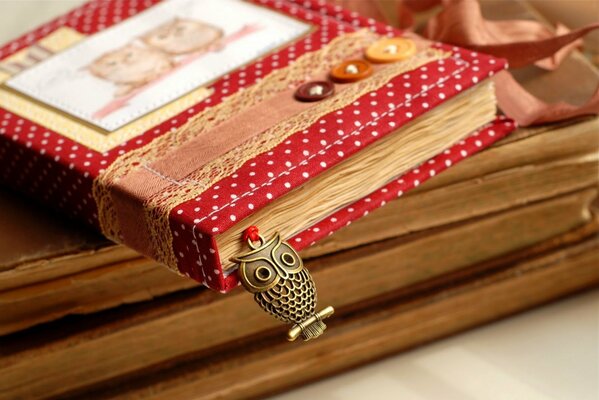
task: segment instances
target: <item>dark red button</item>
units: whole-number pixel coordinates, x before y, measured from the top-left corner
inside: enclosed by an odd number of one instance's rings
[[[308,82],[302,85],[296,90],[295,95],[296,99],[300,101],[308,102],[312,102],[321,100],[330,96],[334,93],[334,84],[330,82],[326,81],[311,81],[313,82]]]

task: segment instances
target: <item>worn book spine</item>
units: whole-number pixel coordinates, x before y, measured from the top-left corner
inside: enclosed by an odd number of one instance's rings
[[[569,247],[562,248],[536,257],[511,263],[510,268],[438,291],[424,292],[419,296],[391,301],[388,297],[339,321],[334,327],[334,332],[321,341],[306,346],[275,346],[266,342],[253,343],[252,351],[239,357],[238,353],[226,352],[206,358],[191,360],[175,368],[145,375],[133,380],[121,381],[106,385],[103,389],[85,393],[77,398],[94,399],[126,399],[136,396],[152,399],[172,398],[185,399],[204,399],[225,398],[232,399],[259,398],[286,390],[434,341],[482,324],[491,322],[596,286],[599,282],[599,272],[596,266],[599,261],[599,244],[597,238]],[[256,370],[276,371],[266,379],[256,374]],[[230,385],[231,373],[238,377],[238,384]]]
[[[154,303],[94,316],[93,320],[54,325],[26,335],[0,338],[0,370],[4,378],[0,381],[2,393],[8,397],[39,398],[78,393],[89,399],[101,386],[108,387],[108,398],[121,390],[124,397],[138,390],[145,394],[145,386],[159,397],[162,389],[176,397],[177,391],[213,382],[201,391],[207,398],[228,393],[228,397],[247,397],[249,393],[261,394],[288,387],[295,375],[300,383],[353,365],[350,357],[327,363],[318,362],[323,354],[330,354],[332,360],[343,354],[352,354],[362,362],[512,313],[599,283],[597,265],[597,220],[592,220],[586,225],[529,247],[463,268],[434,280],[420,281],[419,267],[400,272],[414,284],[407,286],[386,285],[384,293],[378,290],[385,282],[376,280],[374,275],[351,277],[363,270],[366,261],[352,268],[342,260],[330,258],[337,268],[315,268],[314,275],[331,274],[347,277],[341,281],[324,279],[323,293],[328,300],[338,298],[340,317],[332,321],[332,336],[301,346],[288,346],[275,352],[284,341],[276,324],[249,305],[245,293],[235,293],[225,297],[206,291],[199,295],[181,293]],[[275,379],[264,386],[257,380],[261,375],[245,376],[235,385],[230,385],[230,371],[248,371],[259,365],[281,372],[284,379]],[[282,368],[296,354],[303,354],[300,361],[331,368],[301,368],[302,374],[294,375],[295,368]],[[388,261],[408,254],[400,246],[395,254],[391,248],[376,260],[391,268],[398,268]],[[555,208],[542,206],[536,211],[548,217],[557,213]],[[367,343],[389,343],[373,353]],[[478,233],[473,226],[462,229],[467,237]],[[557,201],[559,207],[570,207],[571,198]],[[209,324],[205,324],[205,315],[219,315]],[[387,320],[398,324],[381,330]],[[340,346],[344,337],[354,345]],[[163,336],[176,337],[177,341],[166,341]],[[141,379],[141,388],[136,386],[135,376]],[[246,325],[237,324],[242,315]],[[484,291],[466,289],[485,287]],[[517,223],[520,216],[507,223]],[[347,303],[341,300],[349,295]],[[357,352],[345,353],[352,348]],[[370,340],[357,340],[368,336]]]
[[[248,293],[237,291],[223,297],[210,291],[192,291],[172,294],[145,304],[135,305],[80,318],[80,325],[66,319],[40,327],[26,335],[15,334],[0,339],[0,372],[5,378],[0,381],[0,392],[7,393],[8,397],[21,396],[32,398],[52,395],[93,385],[154,366],[183,359],[193,354],[205,354],[217,349],[229,348],[234,343],[272,330],[280,334],[282,326],[255,307]],[[597,234],[597,224],[586,207],[597,192],[585,190],[481,219],[423,234],[397,238],[316,259],[309,266],[314,277],[320,282],[319,292],[323,302],[336,304],[341,318],[359,304],[396,291],[408,292],[424,285],[451,285],[456,276],[468,276],[497,268],[497,261],[510,252],[526,251],[532,247],[545,252],[548,245],[538,247],[539,240],[547,240],[553,245],[571,243]],[[42,371],[54,371],[43,380],[35,378]],[[576,232],[556,241],[555,236],[568,231]],[[178,340],[164,340],[167,336]]]
[[[151,260],[140,259],[118,263],[40,284],[18,288],[0,293],[0,335],[18,331],[43,322],[51,321],[70,314],[85,314],[124,304],[149,300],[171,292],[198,287],[194,282],[182,279],[168,272]],[[587,222],[589,197],[582,197],[581,209],[571,208],[558,209],[561,224],[553,224],[553,219],[546,219],[543,215],[527,214],[519,229],[523,232],[519,237],[523,244],[544,240],[547,236],[556,235],[577,225]],[[447,234],[439,236],[439,230],[447,229],[441,225],[418,230],[417,236],[424,237],[431,235],[432,240],[440,240],[450,242],[451,235],[457,235],[458,223],[450,218],[447,222],[453,223]],[[486,249],[471,244],[471,239],[461,236],[454,239],[463,241],[470,246],[468,252],[470,258],[483,259],[490,255]],[[495,248],[491,255],[496,255],[500,251],[512,251],[521,245],[517,242],[505,242],[501,239],[491,243]],[[490,217],[482,218],[471,215],[464,219],[474,218],[476,222],[483,224],[491,223],[494,229],[504,229],[505,225],[496,225],[495,219]],[[440,263],[441,270],[428,270],[428,279],[444,274],[453,267],[447,263]],[[387,225],[372,219],[368,226],[378,232],[388,230]],[[332,242],[336,247],[325,247],[330,253],[342,250],[342,243]],[[430,246],[441,258],[440,242]],[[319,259],[307,260],[308,267],[319,265]],[[496,207],[513,205],[518,201],[513,199],[511,203],[495,204]],[[417,242],[414,251],[420,251],[421,242]],[[563,176],[569,179],[573,177],[571,173]],[[576,189],[572,187],[563,187],[562,190]],[[413,236],[407,235],[406,240],[410,241]],[[580,168],[571,172],[581,173]],[[488,207],[481,211],[489,212]]]
[[[595,151],[588,148],[587,143],[599,140],[596,120],[595,120],[497,145],[463,162],[468,168],[459,165],[423,184],[409,194],[375,211],[302,252],[304,258],[314,258],[349,248],[416,232],[427,232],[445,225],[483,216],[597,185],[599,172]],[[0,273],[0,302],[0,332],[8,333],[69,314],[89,313],[122,304],[146,300],[175,291],[196,287],[194,283],[171,274],[153,261],[141,258],[129,260],[124,253],[121,260],[98,265],[99,261],[110,260],[110,247],[96,254],[87,252],[71,256],[59,257],[46,263],[36,262],[5,273]],[[548,226],[536,231],[539,239],[555,229]],[[582,214],[575,212],[563,218],[577,222]],[[471,171],[484,171],[488,174],[471,177]],[[444,179],[445,187],[436,185],[437,179]],[[62,277],[44,274],[46,270],[50,273],[62,273]]]

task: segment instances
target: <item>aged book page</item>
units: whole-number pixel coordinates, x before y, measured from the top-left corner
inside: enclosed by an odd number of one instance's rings
[[[180,292],[146,304],[133,305],[126,309],[117,309],[81,319],[80,325],[67,321],[58,321],[24,335],[16,334],[0,339],[0,373],[6,379],[0,380],[0,390],[13,396],[35,397],[79,388],[192,354],[200,354],[270,329],[280,332],[281,326],[255,307],[248,293],[237,291],[225,296],[205,290]],[[319,284],[319,300],[324,304],[335,304],[340,318],[358,304],[400,290],[440,284],[453,275],[466,276],[494,269],[505,254],[537,246],[537,251],[545,251],[553,246],[574,242],[597,233],[597,226],[586,206],[597,193],[593,190],[584,190],[492,216],[428,233],[401,237],[315,259],[307,264]],[[37,380],[33,371],[54,371],[43,380]],[[560,233],[575,230],[571,236],[555,239]],[[544,239],[549,242],[539,248],[536,244]]]

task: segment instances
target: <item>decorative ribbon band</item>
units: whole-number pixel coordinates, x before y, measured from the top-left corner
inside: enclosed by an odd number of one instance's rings
[[[171,150],[178,147],[192,139],[200,133],[213,127],[227,120],[237,113],[260,102],[276,93],[281,91],[304,80],[307,72],[327,66],[332,66],[336,60],[357,51],[367,44],[375,40],[376,35],[365,30],[354,33],[340,36],[318,51],[307,54],[299,58],[291,65],[271,73],[269,77],[242,91],[235,93],[218,105],[204,110],[178,129],[163,135],[144,146],[124,154],[114,161],[94,182],[93,193],[98,209],[98,216],[101,228],[105,235],[122,243],[121,230],[118,220],[117,213],[112,197],[113,189],[119,181],[132,171],[141,168],[142,164],[148,165],[166,154]],[[161,259],[164,264],[172,265],[173,260]]]
[[[305,129],[314,123],[324,115],[347,106],[366,93],[380,88],[395,76],[418,67],[429,62],[448,56],[441,51],[430,49],[418,54],[407,61],[390,65],[380,69],[369,78],[350,85],[337,85],[337,93],[328,99],[315,103],[310,106],[296,104],[291,92],[284,91],[274,96],[272,103],[277,102],[276,108],[287,111],[286,115],[280,114],[275,121],[272,117],[255,120],[248,113],[249,109],[238,114],[239,118],[246,120],[248,136],[247,140],[209,162],[204,163],[202,159],[195,159],[193,164],[187,165],[189,173],[180,179],[184,186],[173,184],[149,198],[145,207],[147,211],[146,220],[150,230],[150,237],[154,238],[151,247],[155,248],[166,243],[170,250],[170,243],[164,235],[165,230],[170,235],[168,216],[171,210],[178,205],[201,195],[206,189],[219,180],[234,173],[242,164],[260,154],[270,150],[287,139],[291,134]],[[235,134],[240,129],[234,125],[235,117],[231,123],[224,123],[214,128],[213,135]],[[178,157],[174,153],[186,152],[187,144],[173,151],[172,161]],[[315,80],[321,79],[325,74],[321,71]],[[257,124],[247,124],[250,118]],[[160,162],[161,166],[168,164]]]

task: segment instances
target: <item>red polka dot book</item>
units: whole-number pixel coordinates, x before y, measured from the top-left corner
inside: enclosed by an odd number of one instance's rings
[[[448,168],[508,135],[515,127],[511,120],[497,115],[492,76],[507,66],[504,60],[423,39],[321,1],[262,0],[142,1],[93,1],[46,24],[0,48],[0,178],[3,183],[94,227],[107,237],[125,245],[214,290],[226,292],[239,285],[238,267],[249,263],[238,258],[257,242],[288,247],[280,262],[292,265],[298,252],[400,196]],[[271,272],[257,268],[255,278],[268,281]]]

